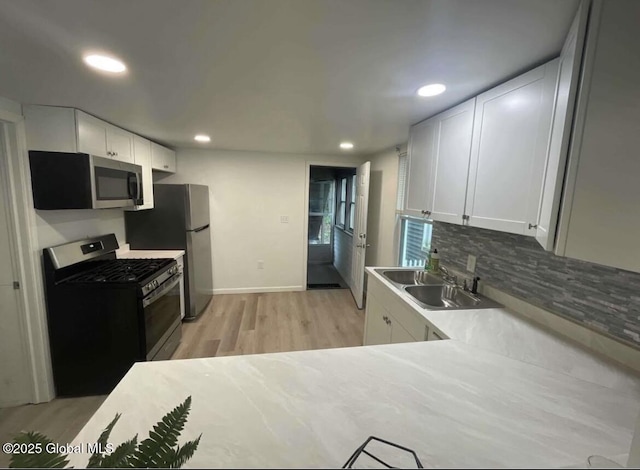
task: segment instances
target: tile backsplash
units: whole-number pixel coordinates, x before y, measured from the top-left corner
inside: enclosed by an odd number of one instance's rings
[[[640,348],[640,274],[563,257],[544,251],[533,238],[471,227],[437,222],[433,222],[432,247],[437,248],[443,265],[448,265],[462,272],[466,271],[467,255],[472,254],[477,256],[476,275],[485,283],[528,302],[624,341]]]

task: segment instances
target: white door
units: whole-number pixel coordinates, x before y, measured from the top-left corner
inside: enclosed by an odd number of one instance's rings
[[[351,277],[352,281],[351,290],[359,310],[363,308],[364,294],[364,273],[367,242],[367,233],[366,235],[369,193],[370,167],[370,162],[366,162],[358,167],[356,174],[357,183],[356,188],[355,221],[354,225],[352,259],[352,270]]]
[[[16,264],[13,256],[12,227],[8,202],[10,201],[8,192],[6,146],[4,136],[5,126],[0,122],[0,356],[2,363],[0,367],[0,407],[12,406],[31,402],[31,386],[28,374],[28,364],[20,315],[17,292],[14,288],[14,283],[17,279],[16,274]]]
[[[564,44],[560,57],[557,85],[547,157],[536,234],[536,239],[544,249],[549,251],[553,250],[564,177],[564,171],[569,147],[578,83],[588,12],[585,4],[581,4]]]

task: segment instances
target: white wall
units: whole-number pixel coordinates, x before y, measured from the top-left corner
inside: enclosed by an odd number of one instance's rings
[[[305,210],[308,197],[306,193],[307,162],[320,163],[344,163],[345,158],[323,156],[213,150],[180,149],[177,154],[178,162],[178,174],[162,179],[162,183],[184,183],[205,184],[210,186],[214,293],[266,292],[303,289],[306,284],[304,251],[307,241],[305,237]],[[264,261],[264,269],[257,269],[258,260]],[[281,216],[288,216],[288,223],[281,223]],[[350,157],[357,164],[361,159]]]
[[[36,210],[36,226],[38,237],[38,248],[41,249],[88,237],[111,233],[115,233],[120,245],[125,244],[124,213],[122,209],[103,209],[99,210],[60,210],[50,211]]]
[[[366,250],[366,266],[393,266],[397,264],[396,231],[396,211],[398,164],[398,156],[394,147],[385,151],[370,156],[371,169],[367,241],[372,246]],[[406,150],[406,145],[402,145],[400,151]]]

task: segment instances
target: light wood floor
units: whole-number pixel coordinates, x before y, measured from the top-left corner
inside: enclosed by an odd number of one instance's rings
[[[196,321],[183,323],[183,336],[181,344],[173,355],[173,359],[178,359],[265,353],[356,346],[362,345],[364,322],[364,311],[358,310],[349,290],[333,289],[277,293],[220,295],[214,296],[208,309]]]
[[[362,345],[364,322],[364,311],[358,311],[349,290],[334,289],[292,292],[237,295],[216,295],[207,309],[196,321],[183,323],[183,337],[181,343],[172,358],[177,359],[264,353],[355,346]],[[56,399],[49,403],[0,409],[0,443],[9,442],[21,431],[38,431],[60,444],[70,443],[75,436],[103,402],[106,396]],[[8,456],[0,451],[0,467],[7,467],[9,462]]]
[[[51,402],[35,405],[25,405],[16,407],[0,409],[0,444],[11,442],[16,435],[22,431],[36,431],[44,434],[57,443],[64,444],[70,443],[76,435],[100,406],[106,398],[107,395],[78,398],[67,398],[55,399]],[[10,459],[8,455],[0,451],[0,468],[8,467]]]

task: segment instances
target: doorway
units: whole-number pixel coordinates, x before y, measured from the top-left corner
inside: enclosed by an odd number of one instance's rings
[[[9,146],[9,126],[0,120],[0,267],[0,328],[0,355],[3,359],[3,366],[0,370],[0,407],[14,406],[32,401],[32,385],[29,370],[28,349],[25,343],[25,328],[19,294],[20,283],[18,270],[16,242],[14,235],[15,222],[12,218],[10,184],[8,176],[8,165],[7,150]]]
[[[349,284],[351,251],[350,247],[353,234],[353,208],[355,204],[355,196],[351,196],[353,178],[357,169],[351,168],[321,166],[311,165],[309,175],[308,214],[307,289],[349,289]]]

